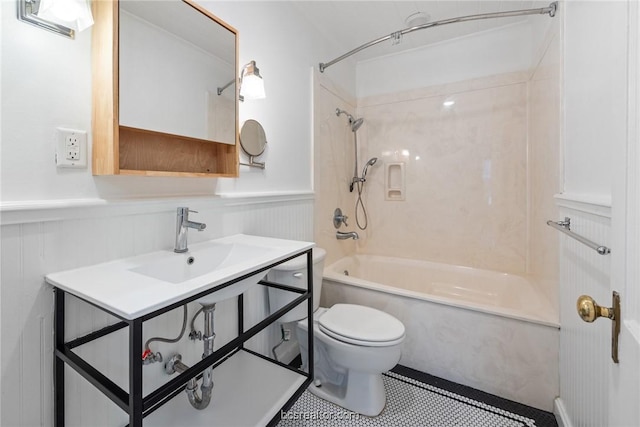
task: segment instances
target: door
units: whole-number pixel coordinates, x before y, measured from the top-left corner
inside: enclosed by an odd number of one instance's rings
[[[611,291],[619,291],[621,298],[621,311],[619,343],[619,364],[610,363],[608,399],[609,426],[640,427],[640,147],[640,135],[638,131],[640,123],[640,110],[638,106],[640,99],[640,91],[638,74],[640,70],[640,48],[638,27],[640,22],[640,9],[637,1],[628,1],[628,83],[627,140],[613,145],[613,163],[621,167],[614,167],[612,199],[612,216]]]

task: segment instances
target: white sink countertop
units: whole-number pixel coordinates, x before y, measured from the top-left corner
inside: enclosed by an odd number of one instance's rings
[[[215,287],[313,247],[315,243],[238,234],[195,244],[191,244],[187,253],[178,254],[169,249],[75,269],[45,275],[46,281],[54,286],[90,302],[123,318],[132,320],[204,291]],[[187,267],[187,259],[191,256],[196,260]]]

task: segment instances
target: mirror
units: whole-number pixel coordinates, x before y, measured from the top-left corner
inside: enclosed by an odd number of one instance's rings
[[[260,156],[264,152],[267,143],[265,131],[262,126],[257,120],[250,119],[245,121],[241,129],[240,136],[240,144],[242,149],[249,157],[249,163],[239,163],[242,165],[264,168],[266,164],[263,162],[258,162],[254,161],[254,157]]]
[[[120,2],[119,25],[119,125],[128,127],[235,145],[236,139],[236,34],[234,30],[224,25],[199,6],[189,1],[170,0],[154,1],[125,0]],[[218,96],[217,88],[233,82],[229,88]]]

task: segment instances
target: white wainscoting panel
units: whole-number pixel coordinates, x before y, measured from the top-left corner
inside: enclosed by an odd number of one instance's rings
[[[53,289],[43,281],[47,273],[83,266],[155,250],[173,248],[175,233],[175,208],[168,210],[165,202],[153,205],[141,201],[143,209],[136,209],[134,201],[125,203],[121,215],[110,204],[107,214],[87,215],[82,206],[73,208],[78,212],[58,215],[55,206],[43,211],[50,213],[49,220],[42,210],[34,215],[26,206],[12,214],[10,223],[4,222],[1,229],[1,245],[0,322],[2,339],[1,356],[1,426],[53,426]],[[189,241],[194,242],[239,233],[311,241],[313,237],[313,195],[298,196],[261,197],[213,202],[175,201],[175,206],[186,205],[200,211],[191,219],[207,223],[207,229],[200,233],[190,230]],[[72,370],[67,367],[67,425],[84,427],[123,425],[127,420],[125,414]],[[78,353],[127,391],[128,363],[126,353],[127,334],[126,329],[77,349]],[[115,319],[93,307],[67,297],[67,340],[113,323]],[[232,339],[237,330],[237,306],[235,298],[218,304],[216,311],[216,349]],[[160,335],[174,338],[180,331],[183,313],[181,307],[144,324],[144,338]],[[153,343],[152,350],[161,352],[166,359],[179,351],[189,366],[201,357],[202,341],[192,342],[186,336],[180,343],[172,344]],[[264,318],[267,306],[265,289],[255,288],[245,294],[245,328]],[[163,372],[163,363],[144,366],[145,394],[170,378]],[[273,338],[278,335],[273,325],[269,330],[256,336],[247,347],[263,353],[270,352]],[[198,307],[196,303],[189,306],[189,320]],[[18,221],[21,213],[28,219],[23,224]],[[200,316],[196,325],[203,324]]]
[[[611,257],[599,255],[596,251],[563,234],[560,239],[560,318],[561,322],[560,375],[560,396],[564,414],[570,420],[563,420],[564,424],[577,427],[601,427],[608,424],[608,379],[610,363],[610,322],[601,320],[590,324],[583,322],[579,317],[576,310],[576,301],[579,296],[585,294],[592,296],[597,302],[605,306],[610,306],[611,301],[610,282],[610,269]],[[608,209],[588,204],[574,203],[573,208],[561,205],[561,217],[571,217],[571,230],[597,243],[610,246],[610,220]]]

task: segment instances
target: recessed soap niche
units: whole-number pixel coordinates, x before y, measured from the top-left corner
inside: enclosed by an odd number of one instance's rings
[[[385,164],[385,186],[384,188],[385,200],[390,201],[405,201],[405,162],[389,162]]]

